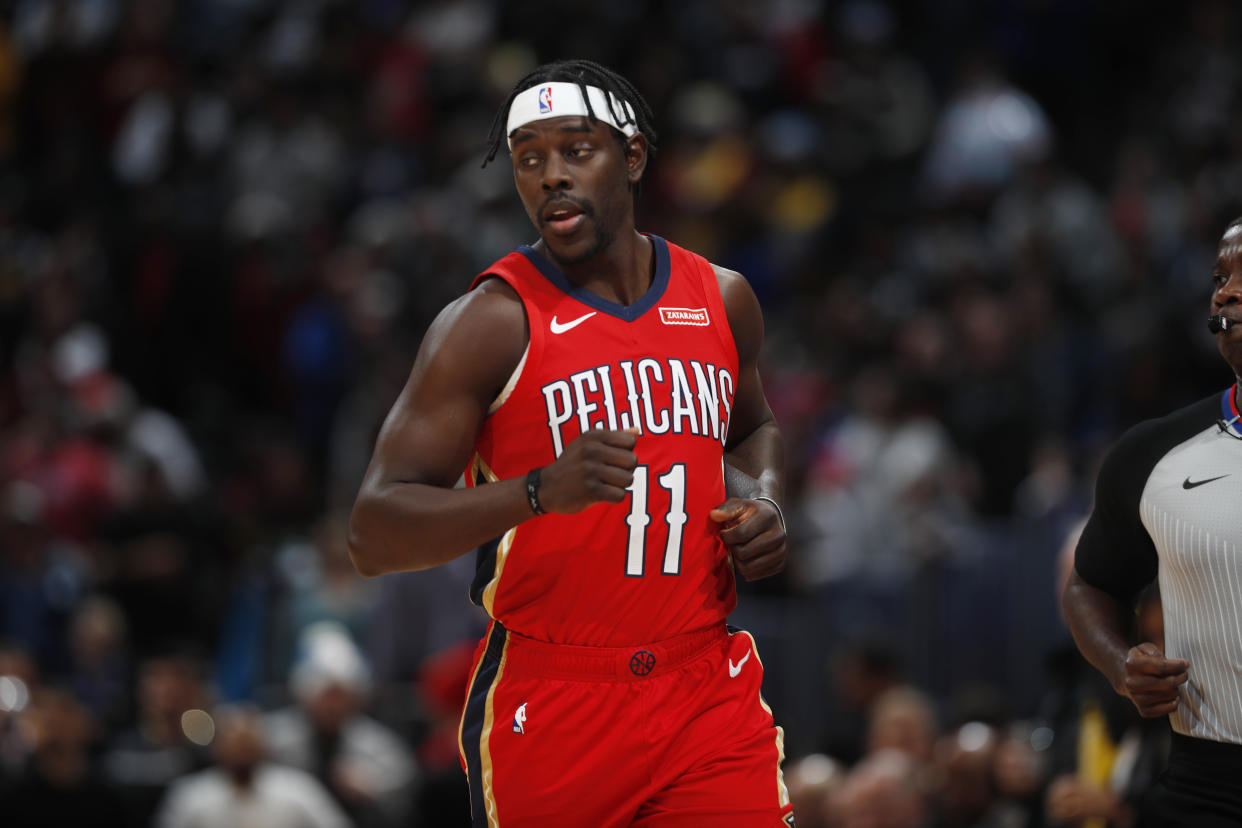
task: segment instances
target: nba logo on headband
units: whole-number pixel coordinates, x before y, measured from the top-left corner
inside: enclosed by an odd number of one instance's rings
[[[511,103],[506,123],[506,131],[512,149],[512,137],[517,128],[538,120],[566,116],[590,116],[616,129],[628,138],[638,133],[637,122],[633,106],[613,94],[594,86],[582,86],[576,82],[547,81],[531,87],[515,95]],[[557,98],[557,108],[553,109],[553,95]]]

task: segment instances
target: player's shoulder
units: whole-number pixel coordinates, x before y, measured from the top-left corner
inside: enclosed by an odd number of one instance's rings
[[[734,317],[742,314],[758,312],[759,307],[757,298],[748,280],[741,273],[709,261],[708,263],[714,273],[721,297],[732,323],[738,322]]]
[[[739,272],[709,262],[715,275],[726,315],[739,355],[744,361],[757,355],[764,336],[764,323],[762,311],[757,297],[748,280]]]
[[[467,299],[478,296],[477,301],[494,310],[521,310],[522,304],[521,298],[516,289],[509,281],[497,275],[485,273],[477,281],[473,288],[460,298]]]
[[[739,272],[709,261],[708,263],[716,277],[723,296],[728,291],[732,292],[739,291],[744,291],[753,295],[753,291],[747,279]]]
[[[525,317],[522,301],[515,288],[502,278],[484,276],[473,288],[445,306],[440,312],[433,323],[433,328],[448,329],[465,328],[467,333],[491,330],[493,326],[500,326],[501,330],[523,321]]]
[[[421,356],[452,374],[481,375],[483,384],[490,385],[496,376],[505,376],[520,360],[529,340],[529,330],[523,302],[514,288],[500,278],[487,278],[443,308],[427,330],[421,349]]]

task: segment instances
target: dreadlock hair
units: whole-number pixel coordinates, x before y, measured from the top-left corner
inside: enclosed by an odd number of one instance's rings
[[[536,84],[546,82],[573,82],[579,86],[591,121],[597,121],[586,87],[595,86],[632,106],[634,115],[632,120],[621,106],[612,113],[618,124],[634,123],[647,140],[650,154],[654,155],[657,135],[652,125],[653,115],[650,106],[630,82],[617,73],[597,63],[587,60],[564,60],[542,65],[517,81],[505,102],[495,115],[488,136],[488,153],[483,163],[484,167],[495,158],[508,137],[505,132],[511,104],[518,94]],[[611,99],[607,102],[611,110],[613,106]]]

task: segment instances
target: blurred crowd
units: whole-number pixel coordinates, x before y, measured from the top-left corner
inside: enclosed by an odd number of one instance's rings
[[[738,621],[754,631],[765,654],[766,692],[787,732],[787,772],[801,826],[1018,826],[1124,823],[1161,754],[1164,731],[1139,724],[1073,652],[1056,610],[1056,587],[1102,451],[1127,426],[1218,390],[1232,381],[1204,328],[1215,240],[1242,208],[1242,61],[1236,50],[1242,13],[1228,0],[1110,3],[1103,0],[646,0],[598,5],[539,0],[20,0],[0,5],[0,805],[6,825],[460,825],[469,819],[455,736],[471,653],[484,621],[465,599],[473,561],[365,582],[349,564],[344,525],[376,433],[433,315],[491,261],[535,236],[514,195],[506,159],[481,169],[488,126],[515,80],[538,63],[566,56],[596,59],[630,78],[654,107],[659,147],[639,200],[640,225],[747,275],[765,307],[767,392],[786,438],[791,554],[782,577],[745,586]]]

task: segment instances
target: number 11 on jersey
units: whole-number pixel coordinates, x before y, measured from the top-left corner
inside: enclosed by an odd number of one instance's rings
[[[670,493],[668,510],[663,520],[669,526],[663,560],[662,573],[668,575],[680,575],[681,543],[688,517],[685,508],[686,476],[684,463],[677,463],[656,479],[659,485]],[[627,489],[631,494],[631,507],[626,519],[628,529],[627,538],[626,577],[642,577],[645,573],[646,530],[652,519],[648,511],[649,468],[645,465],[635,467],[633,482]]]

